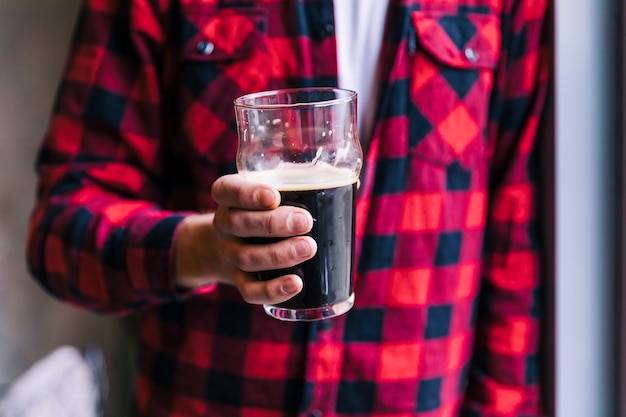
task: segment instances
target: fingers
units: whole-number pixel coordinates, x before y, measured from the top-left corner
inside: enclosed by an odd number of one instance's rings
[[[256,272],[260,271],[281,269],[293,266],[312,258],[315,254],[317,249],[317,244],[311,237],[305,236],[301,236],[267,244],[246,244],[245,242],[234,240],[224,242],[223,251],[224,255],[228,262],[237,268],[247,272]]]
[[[302,280],[296,275],[287,275],[268,281],[259,281],[254,273],[260,271],[277,270],[291,267],[312,258],[317,250],[317,245],[311,237],[303,235],[309,232],[313,226],[312,216],[306,209],[290,206],[280,206],[280,193],[271,186],[247,182],[237,174],[220,177],[212,186],[212,195],[218,206],[213,219],[213,226],[216,230],[220,256],[227,265],[224,281],[236,285],[245,301],[254,304],[276,304],[287,300],[302,290]],[[279,240],[262,241],[265,238],[278,238]],[[262,238],[260,242],[256,239],[253,244],[249,238]]]
[[[223,176],[217,179],[212,186],[212,196],[217,203],[222,206],[251,210],[265,210],[275,208],[280,204],[280,195],[277,190],[270,186],[246,181],[236,174]]]
[[[244,238],[247,237],[285,237],[301,235],[310,231],[313,226],[313,220],[311,214],[306,210],[300,208],[289,206],[282,206],[272,210],[256,211],[228,208],[220,206],[216,212],[215,221],[216,228],[220,233]]]
[[[296,275],[288,275],[268,281],[259,281],[249,274],[241,273],[236,279],[236,285],[243,299],[250,304],[277,304],[286,301],[294,296],[302,290],[303,284],[301,279]]]
[[[310,231],[313,225],[313,220],[310,213],[306,209],[290,206],[277,207],[280,203],[280,195],[277,190],[269,186],[246,181],[237,175],[226,175],[215,181],[212,190],[213,197],[219,206],[216,212],[214,221],[216,229],[223,235],[229,235],[242,238],[249,237],[286,237],[304,234]]]
[[[259,281],[256,275],[257,271],[276,270],[293,266],[311,258],[315,255],[317,248],[315,241],[309,237],[304,236],[284,240],[274,243],[263,245],[228,243],[224,246],[224,255],[233,268],[233,281],[241,295],[243,300],[251,304],[277,304],[288,300],[300,292],[303,287],[302,279],[296,275],[287,275],[266,281]]]

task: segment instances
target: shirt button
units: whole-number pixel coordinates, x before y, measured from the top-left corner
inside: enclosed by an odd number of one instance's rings
[[[316,38],[321,39],[327,38],[328,37],[334,34],[335,29],[333,24],[329,23],[328,23],[321,25],[316,32]]]
[[[464,52],[465,56],[469,62],[473,63],[477,62],[477,61],[479,57],[478,53],[472,48],[469,47],[464,50]]]
[[[209,55],[214,51],[215,47],[215,46],[212,42],[204,40],[202,40],[197,43],[196,48],[197,52],[203,55]]]

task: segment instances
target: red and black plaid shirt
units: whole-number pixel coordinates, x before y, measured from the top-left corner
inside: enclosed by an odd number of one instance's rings
[[[237,141],[232,100],[241,94],[284,87],[331,86],[338,83],[332,0],[89,0],[82,9],[50,126],[38,159],[38,198],[30,229],[28,260],[33,275],[49,292],[74,305],[103,313],[140,315],[140,347],[135,400],[135,416],[226,416],[249,417],[309,416],[535,416],[540,414],[538,347],[540,298],[536,136],[546,94],[548,53],[544,37],[546,0],[391,0],[384,33],[379,84],[381,95],[358,202],[358,271],[355,278],[356,305],[349,314],[321,323],[284,323],[266,316],[261,307],[244,304],[235,288],[222,286],[181,295],[172,285],[172,240],[185,213],[215,209],[209,190],[216,177],[233,171]]]

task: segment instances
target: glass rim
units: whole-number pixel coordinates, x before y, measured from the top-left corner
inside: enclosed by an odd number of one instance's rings
[[[311,107],[321,107],[350,102],[356,98],[357,94],[354,90],[335,87],[304,87],[302,88],[291,88],[270,90],[247,94],[239,97],[234,100],[235,107],[247,109],[273,109],[288,108]],[[252,100],[264,97],[276,96],[285,93],[303,93],[305,92],[337,92],[346,93],[346,97],[338,97],[333,99],[317,101],[300,101],[293,103],[271,103],[257,104],[246,102],[246,100]]]

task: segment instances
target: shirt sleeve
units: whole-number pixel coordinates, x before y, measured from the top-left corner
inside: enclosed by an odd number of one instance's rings
[[[548,86],[550,59],[549,37],[546,28],[547,1],[507,0],[503,16],[503,42],[500,66],[497,73],[490,117],[489,146],[490,176],[490,194],[482,287],[476,315],[477,332],[474,357],[469,372],[469,382],[462,414],[467,417],[527,417],[543,415],[540,394],[540,324],[542,297],[540,242],[539,172],[538,140],[540,120],[544,111]]]
[[[182,297],[173,286],[173,241],[179,224],[185,214],[164,210],[161,206],[167,191],[162,155],[167,116],[162,110],[167,88],[164,82],[168,7],[164,1],[142,0],[127,1],[119,0],[104,1],[86,0],[80,10],[65,70],[49,126],[36,162],[38,181],[37,197],[29,228],[27,261],[32,275],[48,291],[57,297],[77,306],[99,312],[123,314],[152,305],[176,300]]]

